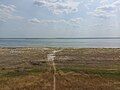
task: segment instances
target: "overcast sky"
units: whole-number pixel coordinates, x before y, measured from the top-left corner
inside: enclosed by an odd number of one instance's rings
[[[120,0],[0,0],[0,38],[46,38],[67,37],[115,37],[120,36]]]

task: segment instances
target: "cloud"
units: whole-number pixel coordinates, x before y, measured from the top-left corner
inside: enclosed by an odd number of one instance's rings
[[[31,21],[29,22],[36,23],[40,23],[40,20],[36,19],[38,18],[34,18],[28,21]]]
[[[109,4],[109,1],[107,0],[100,0],[100,4],[104,5]]]
[[[56,23],[60,23],[71,24],[80,24],[81,22],[81,18],[76,18],[68,20],[61,19],[55,20],[56,19],[50,20],[42,20],[35,18],[31,19],[30,18],[29,22],[34,23],[48,24]]]
[[[34,3],[36,5],[41,7],[45,7],[49,9],[49,11],[50,11],[54,14],[60,14],[64,13],[68,14],[69,13],[73,13],[78,11],[78,7],[80,3],[81,2],[78,2],[74,0],[35,0]]]
[[[42,20],[35,18],[31,19],[30,18],[29,22],[34,23],[36,23],[47,24],[52,23],[66,23],[66,21],[62,19],[58,20]]]
[[[75,19],[70,19],[70,21],[71,23],[80,24],[82,20],[81,18],[73,18]]]
[[[111,5],[105,5],[107,6],[102,6],[95,9],[93,13],[92,11],[91,14],[97,17],[103,18],[107,18],[113,16],[114,16],[115,11],[115,7]]]
[[[16,8],[15,10],[16,6],[12,5],[5,5],[0,3],[0,21],[6,22],[7,20],[14,19],[22,19],[24,17],[13,15],[13,12],[16,12]]]
[[[118,0],[112,4],[115,5],[115,6],[120,8],[120,0]]]
[[[119,12],[119,9],[120,9],[120,0],[118,0],[114,2],[112,4],[105,4],[105,1],[104,4],[96,8],[93,12],[90,12],[90,14],[91,14],[97,17],[100,17],[100,18],[108,18],[108,17],[115,16]],[[105,0],[107,2],[107,0]],[[102,0],[103,1],[103,0]],[[103,2],[102,2],[103,3]]]

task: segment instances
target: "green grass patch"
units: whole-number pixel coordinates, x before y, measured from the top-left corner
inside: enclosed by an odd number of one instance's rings
[[[63,67],[61,68],[57,68],[57,71],[61,70],[66,73],[68,72],[72,72],[70,71],[77,73],[83,72],[87,74],[95,76],[93,75],[97,76],[95,75],[108,78],[113,78],[120,79],[120,70],[113,70],[101,69],[89,68],[85,68],[71,67],[64,67],[66,68]]]
[[[8,71],[0,72],[0,77],[13,77],[26,75],[33,74],[35,74],[33,75],[38,74],[44,72],[46,72],[48,70],[44,68],[45,69],[41,68],[33,68],[31,69],[20,70],[16,70]]]

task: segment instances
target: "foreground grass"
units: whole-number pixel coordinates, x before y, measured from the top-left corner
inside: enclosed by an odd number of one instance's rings
[[[72,49],[67,48],[69,49],[64,49],[60,52],[57,52],[56,55],[55,60],[55,64],[57,69],[56,76],[56,90],[120,90],[120,49]],[[47,54],[51,53],[54,50],[58,50],[53,48],[48,49],[48,48],[44,49],[40,48],[16,48],[12,49],[2,48],[4,49],[0,49],[0,90],[53,90],[53,70],[52,66],[50,62],[46,62],[47,58]]]
[[[0,90],[52,90],[52,75],[46,73],[42,73],[43,72],[39,73],[36,74],[35,72],[34,74],[22,75],[17,76],[12,74],[11,76],[11,74],[8,76],[6,76],[0,77]]]
[[[119,90],[120,83],[118,79],[116,79],[116,77],[118,78],[117,72],[115,73],[111,73],[101,70],[98,71],[94,70],[77,70],[77,72],[75,68],[75,70],[66,68],[59,68],[58,70],[57,68],[56,79],[57,90],[62,90],[60,89],[69,90],[103,90]],[[53,75],[51,70],[51,72],[38,70],[34,69],[33,69],[31,70],[30,70],[25,73],[11,72],[4,74],[0,77],[0,90],[53,90]],[[100,74],[101,77],[99,77]],[[97,76],[95,76],[96,74]]]

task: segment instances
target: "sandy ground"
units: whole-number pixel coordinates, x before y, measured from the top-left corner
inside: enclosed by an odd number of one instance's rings
[[[82,48],[78,49],[72,48],[0,48],[0,90],[120,90],[120,49],[118,48]]]

